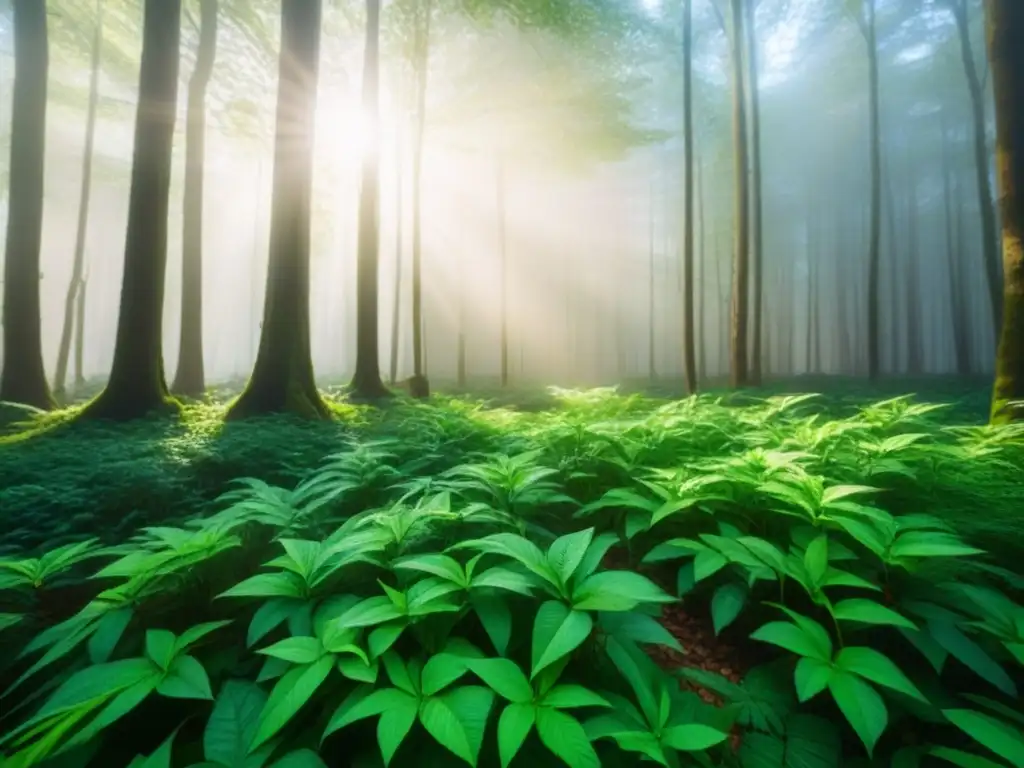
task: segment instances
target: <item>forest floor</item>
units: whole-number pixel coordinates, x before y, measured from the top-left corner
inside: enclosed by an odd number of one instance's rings
[[[423,403],[400,396],[381,409],[353,405],[329,394],[334,421],[316,423],[280,417],[226,423],[221,419],[229,391],[220,391],[206,403],[188,405],[180,418],[162,417],[123,425],[73,422],[68,409],[0,436],[0,565],[90,539],[113,555],[127,547],[173,547],[222,514],[256,514],[259,524],[326,538],[332,524],[368,510],[383,510],[399,521],[433,493],[444,495],[444,514],[467,521],[466,525],[541,531],[541,539],[590,525],[620,534],[627,546],[603,557],[604,566],[642,573],[669,592],[684,595],[694,588],[693,568],[640,563],[640,553],[670,534],[688,533],[687,512],[739,505],[740,515],[720,529],[721,536],[734,536],[753,510],[790,502],[826,514],[822,486],[839,483],[855,494],[874,493],[880,513],[935,520],[987,554],[977,561],[942,564],[928,579],[993,575],[1015,594],[1024,589],[1017,565],[1024,556],[1024,434],[984,427],[989,395],[987,382],[944,378],[883,381],[870,386],[861,381],[820,377],[785,381],[744,393],[712,390],[696,399],[679,399],[676,383],[593,390],[481,388],[471,396],[439,394]],[[690,668],[689,685],[705,700],[720,704],[765,657],[763,646],[723,627],[737,619],[720,596],[703,594],[666,607],[659,621],[686,653],[656,644],[647,650],[663,669]],[[262,538],[242,552],[242,567],[251,570],[267,552]],[[700,496],[701,475],[733,490]],[[0,578],[0,619],[36,621],[40,618],[7,612]],[[67,617],[80,606],[63,605],[47,621]],[[751,488],[775,500],[747,498]],[[653,534],[663,509],[670,518]],[[738,725],[732,724],[733,745],[738,748]]]

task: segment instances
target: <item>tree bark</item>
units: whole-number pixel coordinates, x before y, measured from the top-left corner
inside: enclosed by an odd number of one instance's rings
[[[943,210],[947,259],[948,284],[950,304],[950,317],[953,333],[956,373],[961,376],[969,375],[971,371],[968,328],[963,291],[962,271],[960,267],[961,259],[956,236],[954,232],[953,209],[953,177],[949,155],[948,133],[943,110],[940,115],[942,154],[943,188]]]
[[[401,288],[403,241],[403,180],[402,167],[403,159],[401,135],[396,138],[395,171],[395,202],[396,224],[394,296],[391,335],[389,381],[393,386],[397,380],[401,311]]]
[[[429,382],[426,371],[425,339],[422,300],[422,227],[421,223],[422,207],[422,161],[426,115],[426,98],[428,78],[432,10],[432,0],[421,0],[417,5],[423,15],[423,19],[417,19],[416,44],[414,67],[416,71],[416,113],[413,142],[412,173],[412,254],[411,299],[413,362],[413,376],[410,382],[410,392],[415,397],[425,397],[429,395]]]
[[[748,385],[748,348],[749,260],[749,220],[748,145],[743,53],[744,29],[744,0],[732,0],[733,48],[733,138],[735,161],[735,206],[736,210],[732,297],[730,353],[731,357],[730,382],[732,387],[742,387]]]
[[[315,117],[321,31],[322,0],[282,0],[276,131],[267,287],[260,343],[253,372],[245,389],[229,409],[227,417],[234,418],[285,411],[309,418],[329,418],[330,412],[316,388],[310,350],[310,207]]]
[[[366,0],[366,31],[362,91],[364,116],[369,122],[368,138],[363,149],[358,227],[357,290],[357,342],[355,371],[351,385],[352,395],[358,399],[375,400],[391,395],[381,380],[379,354],[379,217],[380,175],[379,120],[379,48],[380,0]]]
[[[88,213],[90,204],[94,143],[99,91],[99,80],[103,35],[103,0],[97,0],[95,13],[96,17],[90,64],[90,85],[83,156],[79,207],[71,277],[65,299],[64,314],[54,379],[54,391],[59,397],[64,394],[73,333],[75,328],[77,298],[83,287],[86,236],[88,225]],[[80,338],[83,332],[79,326],[78,333]]]
[[[178,84],[181,0],[146,0],[144,8],[143,39],[124,263],[120,308],[113,363],[107,386],[81,413],[86,417],[126,420],[142,417],[156,410],[178,406],[168,393],[162,358],[162,322],[166,272],[169,195],[172,151]]]
[[[1003,276],[1001,272],[995,209],[989,177],[989,157],[986,139],[985,102],[984,88],[978,73],[970,37],[970,30],[967,5],[963,0],[953,0],[950,5],[956,24],[960,44],[961,56],[971,99],[973,140],[977,189],[982,228],[984,265],[987,285],[989,292],[994,333],[998,339],[1002,313]]]
[[[43,215],[48,62],[47,10],[44,0],[14,0],[14,74],[9,176],[10,186],[4,279],[3,327],[4,353],[0,384],[0,400],[25,404],[45,410],[55,406],[46,378],[42,349],[40,290],[40,256]]]
[[[500,382],[502,387],[507,387],[509,380],[509,332],[508,309],[508,273],[505,222],[505,194],[504,171],[502,159],[499,155],[495,167],[496,201],[501,289],[500,308]]]
[[[211,78],[216,52],[218,11],[218,0],[200,0],[199,40],[195,66],[189,82],[186,121],[186,151],[183,199],[182,282],[179,357],[172,392],[189,397],[201,397],[205,390],[202,308],[204,171],[205,155],[205,101],[208,84]]]
[[[880,354],[881,342],[879,285],[880,281],[881,217],[881,146],[879,80],[875,0],[865,0],[866,18],[860,20],[867,50],[869,77],[869,127],[871,186],[870,196],[871,204],[868,264],[867,306],[868,324],[868,377],[874,381],[880,374]]]
[[[1024,421],[1024,45],[1024,5],[1018,0],[987,0],[988,49],[992,68],[997,120],[997,162],[1002,228],[1004,284],[1001,333],[996,362],[996,374],[992,407],[992,422]]]
[[[687,393],[694,394],[698,389],[698,379],[705,375],[704,345],[703,332],[701,339],[702,344],[700,369],[699,374],[697,365],[694,295],[694,188],[693,94],[692,61],[693,35],[692,24],[692,0],[685,0],[683,10],[683,42],[684,153],[684,225],[683,260],[683,366]],[[702,247],[702,279],[705,261]],[[701,323],[703,328],[703,300],[701,310]],[[702,221],[701,230],[702,241],[704,237]],[[703,218],[703,201],[701,201],[701,213]]]
[[[756,7],[758,0],[748,0],[747,39],[750,108],[751,184],[751,279],[753,283],[750,370],[751,383],[758,386],[762,380],[763,306],[764,292],[763,283],[762,173],[761,158],[759,75],[759,60],[757,48],[756,19]]]

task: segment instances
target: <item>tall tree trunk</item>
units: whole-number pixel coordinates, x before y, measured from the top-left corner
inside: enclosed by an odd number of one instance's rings
[[[189,82],[186,121],[186,151],[183,201],[182,280],[180,337],[178,365],[171,391],[189,397],[200,397],[205,389],[202,310],[203,272],[203,222],[205,159],[205,101],[208,84],[211,79],[216,52],[218,13],[218,0],[200,0],[199,42],[194,70]]]
[[[871,189],[870,235],[868,253],[867,313],[868,317],[868,378],[875,379],[880,375],[880,352],[881,342],[879,286],[880,282],[881,214],[881,151],[879,73],[876,21],[876,0],[865,0],[866,18],[859,19],[866,44],[869,74],[869,126]]]
[[[418,0],[417,13],[423,16],[416,21],[416,37],[414,68],[416,72],[416,110],[413,142],[412,173],[412,254],[411,299],[413,362],[413,376],[410,382],[410,393],[416,397],[425,397],[429,395],[429,381],[427,377],[422,299],[422,233],[421,229],[422,201],[422,161],[426,115],[426,98],[428,78],[432,10],[432,0]]]
[[[988,48],[992,68],[997,120],[997,159],[1002,227],[1004,284],[1001,334],[996,361],[996,373],[992,409],[992,422],[1024,421],[1024,45],[1024,5],[1018,0],[987,0],[988,26]]]
[[[698,390],[698,367],[696,359],[696,346],[694,312],[694,169],[692,53],[693,43],[692,18],[692,0],[684,0],[683,15],[683,68],[684,112],[684,231],[683,254],[683,334],[683,367],[687,391],[692,394]],[[705,372],[703,331],[701,341],[702,346],[699,378],[703,378]],[[701,321],[703,327],[703,300],[702,296]],[[701,234],[703,242],[704,230],[702,221]],[[705,263],[702,243],[702,264]],[[700,212],[703,218],[703,200]]]
[[[920,285],[918,262],[919,257],[918,226],[917,183],[913,173],[912,161],[910,166],[906,224],[907,238],[906,266],[904,272],[904,303],[906,312],[908,355],[908,372],[912,375],[920,375],[924,370],[924,342],[921,324]]]
[[[505,221],[505,191],[503,160],[499,157],[495,166],[496,202],[498,235],[500,282],[500,382],[502,387],[507,387],[509,379],[509,358],[508,275],[507,252]]]
[[[960,265],[961,257],[954,232],[953,207],[953,175],[949,156],[948,135],[944,110],[940,114],[942,154],[943,188],[943,210],[946,246],[950,317],[953,332],[956,373],[961,376],[969,375],[971,370],[968,329],[966,325],[966,319]]]
[[[657,378],[656,359],[656,337],[655,330],[656,326],[655,297],[655,216],[654,212],[655,202],[655,187],[653,179],[650,186],[649,231],[648,302],[648,379],[652,381]]]
[[[749,292],[749,221],[748,144],[743,50],[744,32],[744,0],[732,0],[733,48],[732,56],[733,94],[733,138],[735,161],[735,206],[736,210],[734,263],[733,267],[730,352],[731,356],[730,375],[731,387],[741,387],[748,384],[748,355],[747,340]]]
[[[750,371],[751,384],[759,385],[762,379],[763,307],[764,292],[763,283],[763,259],[762,190],[759,77],[759,60],[757,47],[756,7],[759,0],[747,0],[749,15],[747,21],[747,43],[750,105],[751,167],[751,277],[753,284]]]
[[[971,98],[973,139],[978,200],[981,217],[985,274],[990,298],[994,333],[997,339],[1002,316],[1003,277],[1001,270],[994,202],[989,177],[989,157],[986,138],[985,103],[985,89],[978,73],[970,37],[970,27],[966,0],[953,0],[950,5],[956,24],[960,44],[961,56]]]
[[[84,409],[82,416],[123,420],[141,417],[155,410],[176,405],[169,395],[164,373],[162,349],[162,327],[167,255],[167,238],[171,160],[178,87],[181,0],[146,0],[144,7],[143,39],[124,263],[119,316],[114,355],[110,376],[104,391]]]
[[[698,224],[700,233],[700,288],[697,292],[697,339],[690,344],[691,352],[698,343],[696,372],[691,382],[688,378],[687,385],[688,391],[692,394],[706,381],[707,373],[706,303],[705,296],[709,283],[707,276],[707,266],[706,207],[703,194],[702,163],[691,161],[690,166],[695,172],[696,179],[696,198],[695,202],[699,202]],[[685,367],[689,371],[694,371],[692,355],[686,359]],[[690,259],[692,265],[693,257],[693,232],[690,234]],[[693,303],[692,291],[688,297],[690,307]],[[693,284],[692,279],[685,284]],[[694,191],[691,184],[691,193]],[[693,323],[688,323],[688,328]]]
[[[48,61],[47,9],[44,0],[14,0],[14,75],[10,148],[9,200],[4,281],[3,324],[4,354],[0,385],[0,401],[10,401],[47,409],[55,406],[47,383],[42,352],[40,289],[40,255],[43,213]]]
[[[261,336],[254,369],[244,391],[230,408],[227,417],[234,418],[273,412],[289,412],[312,418],[329,418],[329,410],[316,388],[310,348],[310,204],[321,25],[322,0],[284,0],[282,4],[274,168],[267,286]],[[161,4],[166,0],[147,0]]]
[[[391,334],[389,382],[394,385],[397,379],[400,332],[401,306],[401,286],[404,224],[403,217],[403,176],[402,169],[403,157],[401,135],[396,140],[395,167],[395,195],[396,229],[395,260],[394,295]]]
[[[83,278],[88,215],[90,200],[94,142],[99,90],[99,80],[103,35],[103,0],[97,0],[95,14],[95,24],[90,63],[90,86],[83,155],[79,207],[71,277],[65,299],[64,314],[54,380],[54,392],[59,396],[64,395],[73,332],[75,325],[77,297],[83,289]],[[79,337],[84,332],[79,326]]]
[[[76,330],[75,339],[74,370],[74,384],[77,389],[85,383],[84,370],[84,326],[88,279],[87,275],[83,275],[75,302],[75,318],[74,322]]]
[[[352,394],[357,398],[374,400],[391,395],[380,377],[379,344],[379,206],[380,188],[379,101],[379,48],[380,0],[366,0],[366,29],[362,92],[364,115],[370,122],[367,140],[363,149],[358,228],[357,291],[357,339],[355,372],[351,384]]]

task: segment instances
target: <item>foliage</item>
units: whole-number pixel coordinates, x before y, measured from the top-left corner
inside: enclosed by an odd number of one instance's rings
[[[443,399],[377,411],[350,409],[322,433],[275,420],[252,426],[251,438],[294,447],[275,480],[246,478],[189,519],[161,520],[0,560],[0,630],[6,648],[0,745],[10,766],[31,766],[59,756],[65,765],[313,766],[375,760],[445,765],[631,765],[642,759],[662,765],[831,766],[864,758],[910,766],[934,758],[960,765],[1020,765],[1024,748],[1018,693],[1024,656],[1022,579],[981,550],[992,542],[1019,553],[1024,434],[1016,427],[942,426],[942,407],[899,398],[864,405],[845,418],[823,419],[812,396],[778,395],[740,405],[709,396],[667,402],[609,392],[551,392],[559,407],[527,412]],[[744,674],[738,682],[692,664],[679,674],[651,660],[680,644],[658,613],[680,600],[738,647]],[[36,451],[56,454],[84,441],[58,425],[49,434],[8,438],[0,457]],[[191,412],[190,439],[220,440],[212,406]],[[181,465],[203,455],[180,436],[151,440]],[[303,472],[303,441],[326,459]],[[723,706],[708,704],[691,686],[716,696]],[[221,470],[244,476],[244,460]],[[152,481],[169,466],[152,462]]]

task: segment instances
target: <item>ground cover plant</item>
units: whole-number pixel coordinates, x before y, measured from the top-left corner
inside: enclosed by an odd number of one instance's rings
[[[338,404],[336,422],[315,427],[281,419],[224,427],[214,405],[194,406],[180,424],[52,426],[52,433],[7,436],[0,450],[5,479],[21,466],[23,481],[2,489],[6,552],[0,560],[0,621],[3,765],[266,766],[482,765],[718,765],[761,766],[913,765],[1016,766],[1024,764],[1024,722],[1018,696],[1024,665],[1020,512],[1024,507],[1024,430],[951,420],[943,405],[904,398],[820,404],[820,397],[784,394],[728,401],[713,395],[669,401],[593,389],[549,393],[554,407],[523,410],[443,398],[373,410]],[[32,507],[52,523],[49,543],[30,535]],[[703,663],[718,645],[729,650],[726,664]],[[57,522],[68,507],[85,516],[72,527]],[[46,476],[72,466],[77,469],[50,488]],[[127,487],[106,503],[119,475]],[[131,454],[143,469],[128,473]]]

